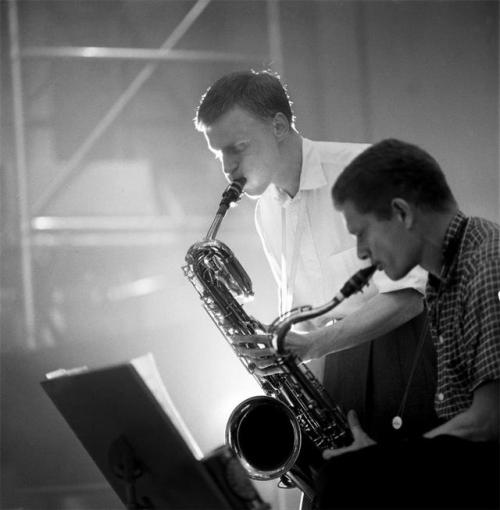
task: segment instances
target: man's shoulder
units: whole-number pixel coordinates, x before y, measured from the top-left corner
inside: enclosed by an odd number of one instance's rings
[[[462,276],[462,281],[466,287],[469,287],[472,281],[482,282],[486,281],[494,281],[500,285],[500,229],[499,225],[489,220],[483,218],[471,217],[468,221],[460,252],[460,259],[459,267],[463,271]]]
[[[473,216],[469,218],[469,229],[472,234],[479,235],[484,238],[489,239],[498,239],[500,232],[500,225],[493,221],[485,218]]]
[[[475,217],[470,217],[464,237],[464,254],[478,262],[487,259],[496,259],[500,260],[500,226],[494,222],[483,218]]]
[[[322,165],[326,166],[331,165],[342,168],[352,161],[352,160],[371,145],[367,143],[351,142],[325,141],[308,141],[312,150],[318,155]]]

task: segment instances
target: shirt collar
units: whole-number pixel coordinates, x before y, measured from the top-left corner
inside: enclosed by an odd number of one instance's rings
[[[302,159],[301,176],[299,190],[309,190],[319,188],[328,184],[321,162],[320,155],[313,142],[303,137],[302,142]]]
[[[442,249],[443,263],[440,275],[443,280],[447,280],[458,255],[459,248],[467,221],[467,218],[463,212],[458,211],[449,224],[445,234]]]
[[[286,207],[296,199],[300,195],[302,191],[316,189],[328,184],[321,162],[320,155],[316,149],[312,141],[302,137],[302,161],[300,178],[299,189],[295,197],[291,198],[287,193],[273,186],[273,194],[282,207]]]

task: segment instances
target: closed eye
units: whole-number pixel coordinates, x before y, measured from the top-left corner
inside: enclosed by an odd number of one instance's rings
[[[228,146],[223,150],[228,154],[233,155],[240,154],[245,151],[249,144],[248,141],[242,141],[232,145]]]
[[[360,231],[349,230],[350,233],[356,238],[357,242],[361,242],[364,238],[365,234],[365,231],[364,230]]]

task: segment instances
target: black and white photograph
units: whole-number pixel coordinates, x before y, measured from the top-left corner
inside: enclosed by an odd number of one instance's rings
[[[0,509],[5,510],[500,510],[500,243],[499,2],[495,0],[0,0]]]

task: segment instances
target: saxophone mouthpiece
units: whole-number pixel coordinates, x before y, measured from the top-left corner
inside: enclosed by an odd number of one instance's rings
[[[247,179],[243,178],[233,181],[227,186],[223,193],[216,215],[208,232],[204,240],[214,240],[220,225],[226,213],[230,206],[235,204],[241,197],[246,180]]]
[[[376,270],[377,269],[375,265],[373,265],[366,268],[360,270],[351,277],[345,284],[340,291],[342,295],[346,298],[355,293],[359,291],[366,285],[367,285],[369,280]]]
[[[241,178],[231,182],[224,192],[222,198],[223,202],[225,200],[229,202],[229,204],[236,201],[240,198],[243,191],[244,186],[246,183],[246,178]]]
[[[238,201],[241,197],[246,180],[245,178],[241,178],[233,181],[229,184],[223,193],[221,201],[219,207],[218,214],[224,214],[230,206]]]
[[[238,187],[238,192],[241,194],[245,185],[247,181],[248,180],[244,177],[241,177],[241,178],[233,180],[230,185],[230,187],[235,186],[237,189]]]

